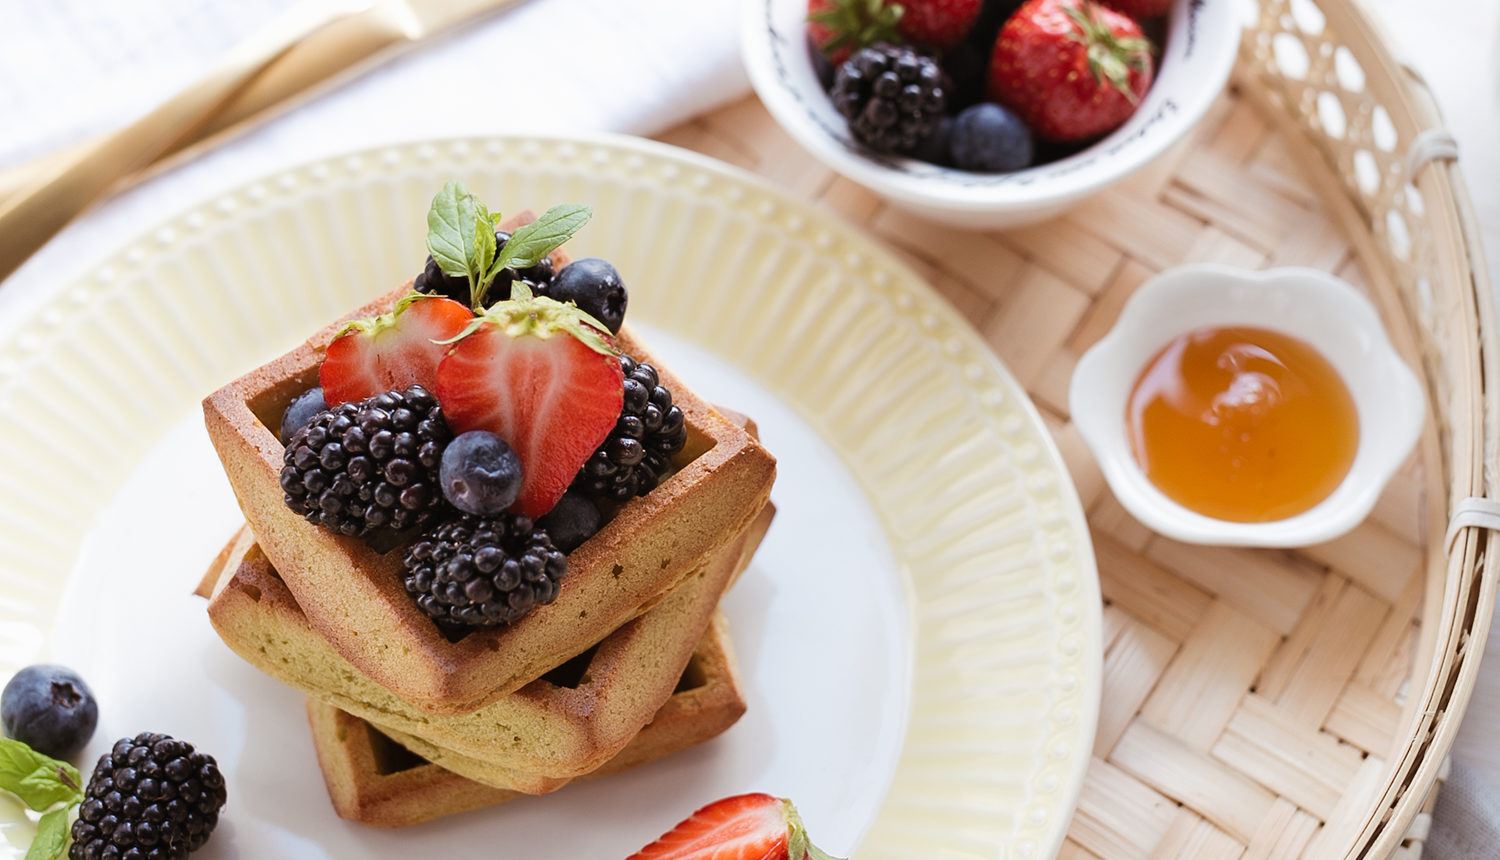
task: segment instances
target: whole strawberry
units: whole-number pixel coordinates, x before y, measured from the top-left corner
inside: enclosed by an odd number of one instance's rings
[[[1173,4],[1173,0],[1098,0],[1103,4],[1117,11],[1127,15],[1139,21],[1162,16],[1169,12]]]
[[[1062,142],[1087,140],[1107,133],[1122,125],[1135,111],[1154,77],[1152,47],[1134,20],[1089,0],[1029,0],[1003,25],[992,55],[987,90],[988,98],[1014,109],[1039,137]]]
[[[937,51],[950,49],[960,44],[973,27],[984,0],[826,0],[808,0],[808,34],[813,43],[837,66],[843,63],[854,50],[880,42],[902,42]]]
[[[946,50],[958,46],[970,31],[980,13],[984,0],[901,0],[905,10],[898,23],[899,32],[910,42],[933,50]]]

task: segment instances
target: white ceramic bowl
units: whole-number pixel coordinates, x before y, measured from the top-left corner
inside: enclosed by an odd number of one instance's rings
[[[1194,265],[1169,270],[1148,281],[1129,299],[1113,329],[1081,358],[1073,374],[1069,395],[1070,414],[1117,498],[1130,513],[1154,531],[1175,539],[1200,544],[1291,547],[1327,541],[1352,529],[1368,515],[1385,484],[1407,456],[1419,436],[1426,408],[1423,391],[1415,375],[1396,354],[1372,305],[1351,285],[1321,271],[1295,267],[1253,272],[1220,266]],[[1304,513],[1277,521],[1261,523],[1226,522],[1188,510],[1162,493],[1148,479],[1132,453],[1125,426],[1129,393],[1144,366],[1172,339],[1198,328],[1229,325],[1253,326],[1280,331],[1310,343],[1332,364],[1349,388],[1358,414],[1359,444],[1347,476],[1328,498]]]
[[[742,54],[754,88],[774,117],[793,138],[832,169],[918,215],[974,229],[1012,226],[1044,219],[1140,169],[1182,137],[1204,113],[1226,83],[1238,49],[1242,25],[1233,0],[1175,0],[1169,31],[1155,82],[1136,113],[1124,126],[1084,151],[1058,161],[1010,174],[980,174],[945,168],[912,159],[877,155],[856,144],[819,84],[808,53],[805,32],[806,0],[742,0]]]

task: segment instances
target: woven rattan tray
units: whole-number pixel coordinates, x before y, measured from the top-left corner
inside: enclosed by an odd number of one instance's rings
[[[1104,598],[1104,694],[1094,755],[1061,857],[1417,857],[1445,758],[1473,685],[1494,601],[1495,570],[1482,529],[1444,530],[1465,499],[1489,495],[1497,416],[1482,394],[1495,373],[1493,312],[1469,204],[1428,94],[1391,56],[1349,0],[1265,0],[1247,32],[1234,84],[1192,137],[1143,173],[1053,222],[1000,233],[962,233],[914,219],[823,167],[788,138],[752,97],[668,131],[661,139],[746,167],[862,225],[903,256],[972,321],[1029,391],[1054,431],[1092,525]],[[1176,264],[1205,261],[1252,267],[1305,264],[1336,273],[1367,290],[1381,308],[1393,338],[1425,380],[1431,405],[1423,441],[1366,523],[1343,539],[1296,552],[1195,547],[1157,537],[1129,517],[1114,500],[1068,419],[1066,390],[1075,360],[1110,327],[1127,296],[1152,273]]]

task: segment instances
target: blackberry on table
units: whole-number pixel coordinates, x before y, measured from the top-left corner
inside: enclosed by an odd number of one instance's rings
[[[531,285],[534,294],[552,282],[556,267],[550,257],[545,257],[534,265],[518,269],[508,267],[501,270],[486,292],[484,304],[487,307],[510,298],[511,286],[515,280],[523,280]],[[416,292],[439,295],[455,300],[466,306],[471,306],[470,286],[466,277],[448,275],[442,271],[432,256],[427,256],[423,270],[414,279],[413,288]],[[511,234],[505,231],[496,231],[497,253],[508,241]]]
[[[649,493],[670,468],[669,458],[685,446],[687,435],[684,417],[679,407],[673,404],[671,392],[660,383],[656,369],[649,364],[622,355],[620,360],[624,378],[623,408],[615,428],[585,463],[573,485],[592,497],[618,502]]]
[[[319,414],[293,435],[286,448],[280,478],[286,505],[309,521],[344,535],[365,537],[383,530],[394,533],[427,524],[443,506],[439,483],[439,469],[443,450],[452,437],[435,397],[423,387],[414,385],[402,391],[390,391],[359,402],[345,403]]]
[[[202,846],[212,833],[226,799],[225,781],[213,757],[195,750],[192,745],[163,734],[143,733],[117,741],[111,751],[100,758],[89,782],[71,834],[70,860],[102,860],[106,858],[139,858],[143,860],[179,860]]]
[[[880,43],[856,52],[838,69],[831,95],[834,106],[849,122],[850,130],[855,139],[879,152],[901,154],[912,152],[931,132],[947,105],[947,81],[936,60],[909,47]]]
[[[547,533],[526,517],[507,513],[490,519],[467,515],[442,523],[411,546],[404,559],[403,583],[420,608],[443,628],[452,629],[501,626],[516,621],[537,606],[554,601],[567,568],[566,556],[554,547]]]

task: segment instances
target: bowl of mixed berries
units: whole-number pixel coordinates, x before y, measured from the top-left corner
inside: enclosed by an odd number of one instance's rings
[[[1173,146],[1201,117],[1229,79],[1242,28],[1235,0],[744,0],[742,49],[752,83],[765,106],[792,137],[831,168],[916,214],[971,228],[996,228],[1039,221],[1133,173]]]

